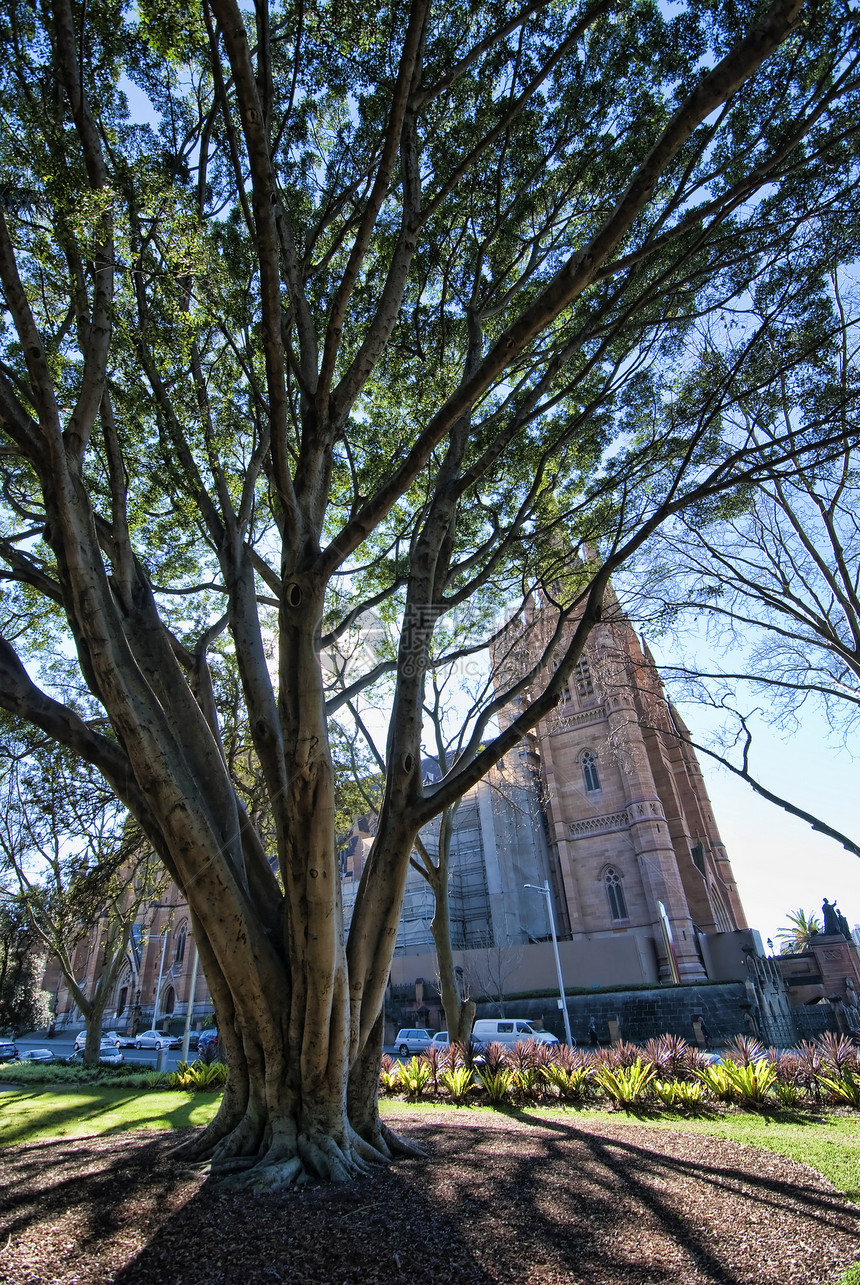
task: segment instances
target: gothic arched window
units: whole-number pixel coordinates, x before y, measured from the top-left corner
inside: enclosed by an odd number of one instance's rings
[[[176,935],[176,941],[174,961],[174,965],[178,965],[182,962],[184,957],[186,944],[187,924],[182,924]]]
[[[610,906],[612,920],[620,920],[628,918],[628,914],[621,879],[618,873],[613,867],[608,867],[603,878]]]
[[[586,791],[592,793],[600,791],[601,787],[598,773],[596,760],[594,756],[590,751],[586,751],[582,756],[581,761]]]

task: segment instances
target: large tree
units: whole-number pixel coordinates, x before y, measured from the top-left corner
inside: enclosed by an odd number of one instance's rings
[[[244,14],[233,0],[178,4],[19,3],[3,17],[0,422],[2,426],[4,603],[0,704],[96,765],[135,817],[186,897],[231,1065],[218,1118],[191,1145],[219,1171],[260,1189],[315,1175],[346,1178],[398,1147],[379,1121],[376,1098],[382,1005],[410,853],[418,830],[450,807],[560,698],[615,569],[669,516],[809,456],[838,451],[846,429],[839,416],[814,413],[764,441],[749,439],[725,413],[745,391],[829,361],[830,317],[814,272],[793,269],[811,219],[826,236],[848,226],[855,176],[858,59],[852,15],[838,3],[694,4],[668,19],[651,0],[375,6],[260,1]],[[327,657],[348,635],[365,605],[397,625],[396,665],[377,833],[344,941],[334,827],[335,783],[327,731]],[[538,589],[557,603],[558,627],[519,679],[487,696],[442,781],[425,787],[421,774],[425,666],[439,616],[468,604],[520,603]],[[274,832],[268,852],[229,771],[207,657],[226,630]],[[723,375],[694,341],[698,325],[728,309],[743,319],[756,285],[771,301]],[[587,545],[580,576],[565,575],[559,561]],[[786,346],[770,343],[787,309],[795,320]]]

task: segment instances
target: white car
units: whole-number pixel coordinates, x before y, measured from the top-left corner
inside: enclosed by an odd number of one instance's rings
[[[101,1033],[100,1040],[100,1047],[110,1046],[115,1049],[120,1047],[121,1041],[121,1037],[116,1033],[111,1031]],[[86,1043],[86,1031],[82,1030],[77,1035],[74,1042],[74,1052],[82,1051]]]
[[[137,1034],[134,1040],[135,1049],[152,1048],[159,1050],[164,1048],[177,1047],[182,1043],[181,1038],[172,1036],[166,1032],[154,1030],[148,1030]]]
[[[411,1053],[423,1052],[431,1042],[432,1034],[429,1030],[422,1028],[404,1028],[399,1031],[394,1042],[401,1056],[406,1056]]]

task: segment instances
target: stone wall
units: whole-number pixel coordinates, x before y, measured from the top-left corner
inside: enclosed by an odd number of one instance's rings
[[[703,1018],[713,1044],[724,1044],[735,1035],[747,1033],[746,1013],[742,1005],[748,1004],[747,990],[742,982],[728,982],[713,984],[697,984],[622,991],[595,991],[589,994],[568,996],[567,1002],[572,1034],[578,1045],[587,1045],[589,1022],[594,1018],[601,1045],[609,1043],[617,1026],[619,1037],[638,1044],[667,1033],[681,1036],[691,1043],[696,1042],[692,1018],[699,1015]],[[549,995],[545,997],[505,1001],[505,1015],[541,1022],[543,1027],[564,1040],[563,1019],[555,996]],[[499,1016],[497,1005],[478,1004],[477,1017]]]

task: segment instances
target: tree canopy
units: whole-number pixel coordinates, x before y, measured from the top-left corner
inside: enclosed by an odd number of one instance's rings
[[[186,894],[232,1070],[218,1119],[193,1145],[221,1172],[260,1188],[314,1174],[342,1178],[398,1148],[376,1113],[380,1014],[409,856],[417,829],[455,803],[556,701],[597,618],[610,576],[665,522],[682,512],[706,515],[761,479],[841,452],[848,432],[832,375],[839,325],[822,280],[829,264],[856,260],[857,54],[854,16],[842,3],[692,3],[668,11],[649,0],[376,6],[260,0],[244,13],[233,0],[172,4],[58,1],[17,5],[3,16],[0,394],[3,598],[0,705],[99,767]],[[556,605],[558,626],[516,681],[487,692],[442,780],[425,786],[421,772],[425,671],[447,614],[465,611],[484,642],[537,591]],[[384,672],[395,673],[378,829],[344,942],[334,830],[336,792],[327,721]],[[272,831],[262,833],[221,733],[219,675],[231,665]],[[394,648],[348,680],[327,662],[371,609],[393,630]],[[821,390],[766,433],[750,434],[736,408],[785,381]]]

